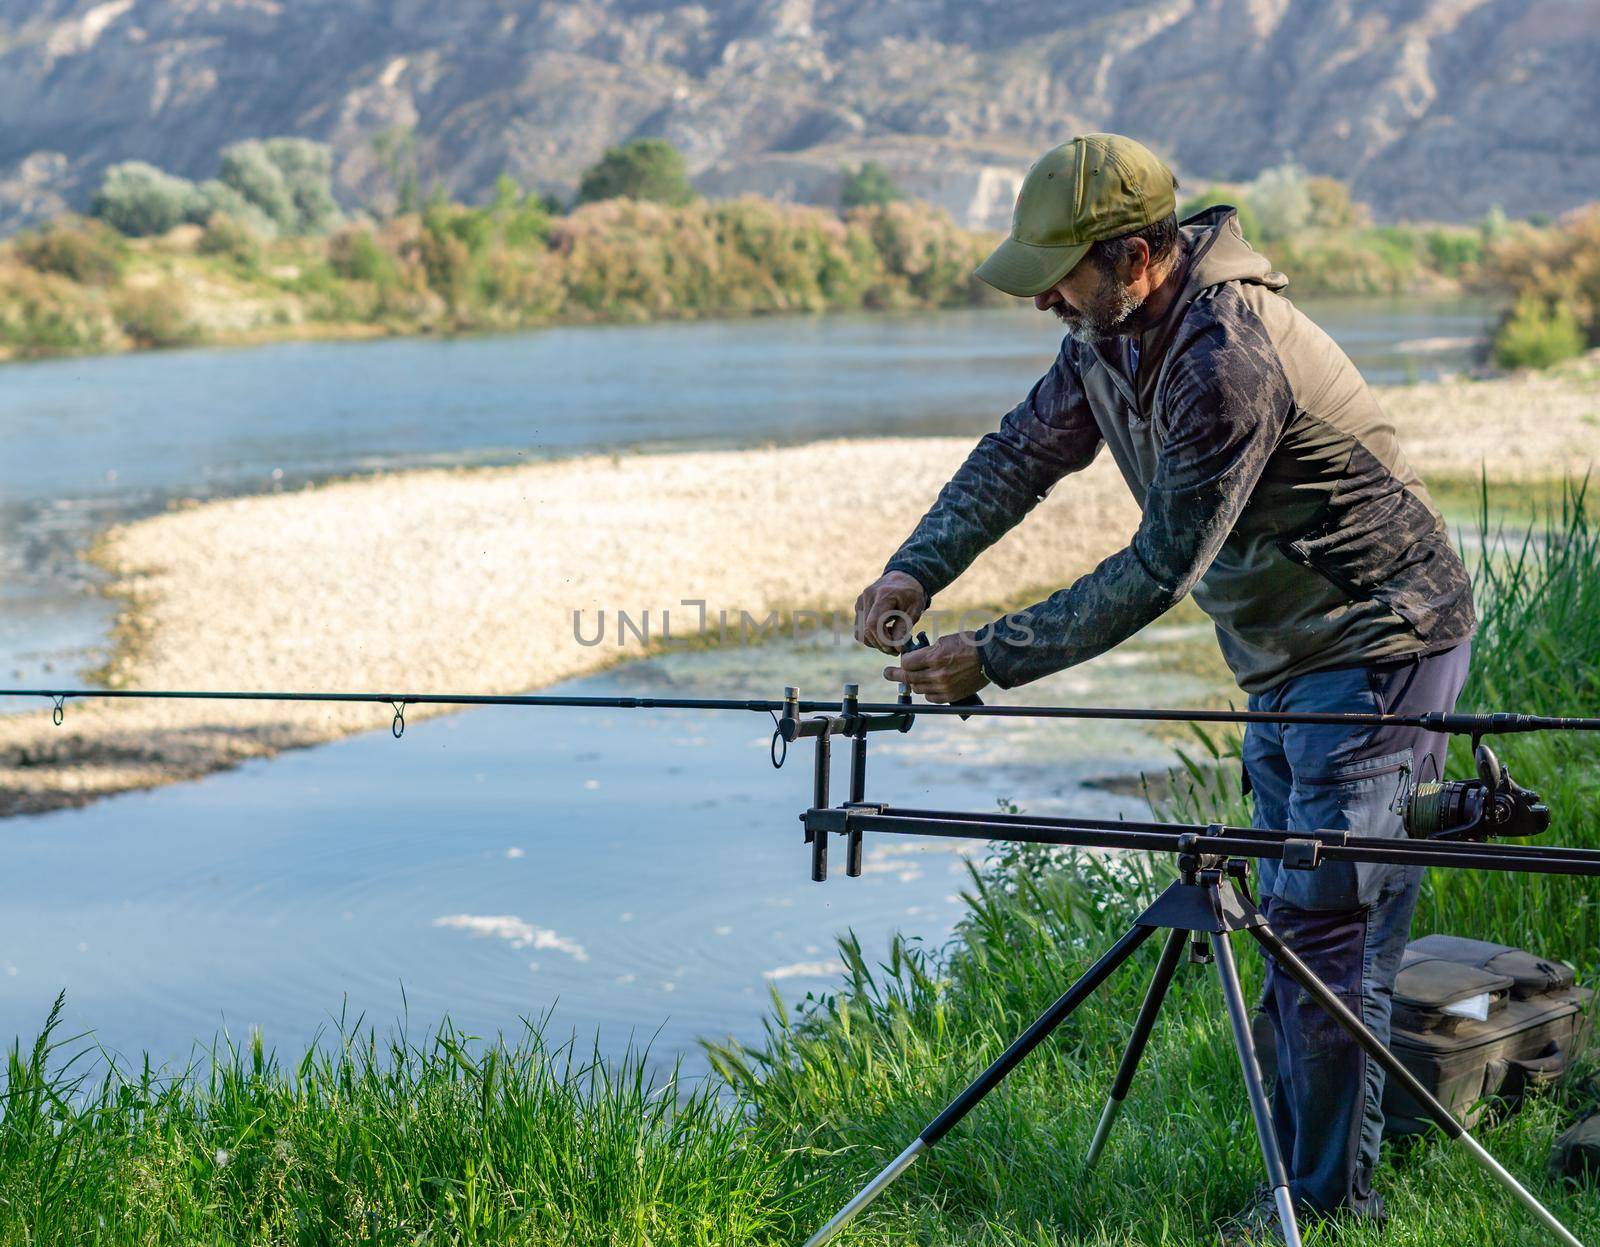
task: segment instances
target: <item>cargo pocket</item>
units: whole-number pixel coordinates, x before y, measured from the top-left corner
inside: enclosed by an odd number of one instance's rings
[[[1294,828],[1346,831],[1355,836],[1397,838],[1404,835],[1398,808],[1412,769],[1412,752],[1409,748],[1399,752],[1340,763],[1322,771],[1295,774],[1290,796],[1289,823]],[[1397,868],[1383,864],[1325,861],[1313,871],[1279,870],[1273,887],[1274,895],[1295,907],[1311,910],[1347,910],[1372,905]]]

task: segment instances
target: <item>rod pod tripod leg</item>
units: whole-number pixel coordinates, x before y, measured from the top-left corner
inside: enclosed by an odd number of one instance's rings
[[[819,1247],[833,1238],[927,1150],[933,1146],[1012,1071],[1030,1052],[1050,1034],[1156,931],[1152,926],[1137,925],[1131,928],[1047,1009],[1016,1041],[963,1091],[898,1155],[813,1236],[806,1241],[804,1247]]]
[[[1212,939],[1215,960],[1261,1152],[1267,1173],[1286,1247],[1301,1247],[1301,1240],[1287,1174],[1273,1123],[1250,1027],[1249,1016],[1227,932],[1219,932]]]
[[[1084,1170],[1086,1174],[1096,1165],[1130,1088],[1138,1066],[1182,954],[1186,938],[1186,932],[1174,929],[1169,932],[1149,988],[1143,1002],[1085,1160]]]
[[[1220,869],[1200,870],[1199,856],[1186,853],[1180,860],[1182,875],[1138,919],[1134,925],[999,1057],[822,1228],[803,1247],[822,1247],[950,1130],[1113,973],[1154,932],[1165,928],[1169,934],[1156,974],[1141,1011],[1132,1052],[1122,1060],[1129,1082],[1172,976],[1186,935],[1226,937],[1226,933],[1263,920],[1253,905],[1224,880]],[[1219,942],[1218,971],[1228,1006],[1268,1175],[1274,1188],[1289,1247],[1299,1247],[1300,1242],[1287,1192],[1287,1179],[1271,1126],[1245,1008],[1230,950]],[[1102,1118],[1102,1127],[1109,1131],[1109,1122]]]

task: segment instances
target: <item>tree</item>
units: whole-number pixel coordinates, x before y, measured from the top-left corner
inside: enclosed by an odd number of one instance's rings
[[[394,200],[393,211],[399,215],[420,211],[422,202],[421,186],[416,159],[414,133],[409,127],[395,126],[375,136],[372,142],[373,151],[386,173],[393,188]]]
[[[1311,221],[1312,201],[1305,172],[1296,165],[1286,164],[1263,171],[1247,189],[1247,196],[1259,219],[1262,238],[1268,240],[1283,238],[1304,228]]]
[[[865,161],[852,173],[847,173],[840,195],[840,203],[843,210],[861,207],[883,206],[905,198],[904,193],[891,177],[886,169],[875,161]]]
[[[226,147],[221,154],[221,183],[236,192],[285,234],[324,233],[338,218],[338,208],[332,192],[332,155],[329,146],[302,138],[280,137],[263,141],[249,140]]]
[[[213,218],[219,215],[226,216],[239,225],[260,236],[270,238],[278,233],[277,224],[238,191],[218,179],[209,179],[194,188],[186,219],[192,222],[209,225]]]
[[[694,198],[682,154],[667,141],[659,139],[636,139],[618,147],[608,148],[599,162],[584,173],[578,190],[577,203],[584,203],[620,197],[659,202],[675,206],[686,204]]]
[[[145,162],[132,161],[110,166],[91,199],[91,213],[127,237],[163,234],[189,218],[196,189],[188,180],[171,175]]]

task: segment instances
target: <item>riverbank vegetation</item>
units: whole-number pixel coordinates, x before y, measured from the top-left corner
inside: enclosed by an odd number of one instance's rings
[[[261,237],[232,217],[215,213],[204,226],[186,223],[156,238],[127,239],[95,219],[63,218],[0,247],[0,354],[16,357],[284,338],[503,330],[559,323],[623,322],[774,313],[965,306],[998,299],[970,275],[990,245],[986,236],[957,228],[940,212],[909,202],[857,209],[847,214],[751,199],[671,205],[620,198],[582,205],[561,216],[507,183],[495,203],[475,208],[436,200],[419,213],[342,228],[328,235]]]
[[[197,184],[135,161],[111,167],[93,199],[92,217],[61,217],[0,244],[0,359],[286,338],[506,330],[553,324],[857,310],[922,309],[1004,303],[970,273],[996,240],[988,233],[959,228],[942,211],[904,197],[883,169],[869,164],[847,175],[839,211],[760,200],[706,201],[693,197],[680,154],[658,139],[613,148],[585,175],[569,207],[502,177],[487,204],[465,205],[422,191],[404,133],[386,136],[377,150],[394,192],[356,212],[342,212],[332,198],[329,150],[301,139],[250,141],[222,151],[217,176]],[[1299,294],[1475,294],[1503,299],[1509,308],[1493,356],[1502,367],[1547,366],[1600,341],[1595,312],[1600,284],[1600,209],[1542,226],[1491,215],[1476,225],[1374,224],[1342,183],[1283,166],[1247,184],[1214,184],[1181,206],[1185,214],[1217,201],[1237,204],[1246,235],[1265,249]]]
[[[287,1066],[256,1041],[217,1053],[190,1077],[168,1077],[133,1062],[108,1071],[103,1058],[51,1031],[11,1055],[0,1118],[0,1243],[369,1243],[774,1244],[800,1242],[879,1169],[1122,928],[1163,881],[1163,866],[1042,851],[999,856],[971,878],[966,916],[944,950],[901,941],[882,951],[842,941],[843,982],[788,1009],[776,996],[763,1041],[712,1046],[713,1079],[695,1085],[634,1058],[610,1064],[544,1042],[537,1026],[497,1043],[471,1042],[447,1028],[414,1041],[353,1030]],[[1152,945],[879,1202],[842,1242],[1042,1247],[1058,1243],[1196,1246],[1214,1241],[1209,1222],[1248,1201],[1260,1169],[1226,1022],[1209,973],[1182,973],[1099,1171],[1085,1179],[1078,1169],[1155,955]],[[1581,491],[1569,488],[1527,540],[1490,541],[1474,567],[1482,625],[1463,709],[1585,713],[1600,705],[1600,536]],[[1383,1237],[1352,1226],[1337,1239],[1354,1247],[1542,1243],[1544,1233],[1455,1146],[1435,1141],[1387,1150],[1379,1178],[1392,1218]],[[1577,961],[1588,976],[1600,960],[1600,923],[1584,882],[1433,873],[1417,927],[1489,935]],[[1575,736],[1506,738],[1502,751],[1520,780],[1542,790],[1554,811],[1553,842],[1600,848],[1600,819],[1588,798],[1600,773],[1600,741]],[[1600,1235],[1600,1205],[1543,1179],[1546,1152],[1580,1082],[1480,1132],[1492,1150],[1582,1236]],[[1199,767],[1175,785],[1169,812],[1209,819],[1238,805],[1232,769]]]

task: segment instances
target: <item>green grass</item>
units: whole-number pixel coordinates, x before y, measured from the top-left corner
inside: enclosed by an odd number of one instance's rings
[[[499,1043],[472,1042],[447,1027],[416,1042],[352,1028],[292,1065],[280,1065],[258,1044],[215,1052],[186,1076],[104,1064],[104,1055],[53,1032],[13,1054],[0,1107],[0,1244],[264,1243],[797,1244],[889,1159],[1118,932],[1163,881],[1164,864],[1019,849],[974,872],[958,937],[943,951],[898,941],[876,956],[845,939],[846,975],[836,991],[774,1008],[761,1042],[709,1049],[719,1075],[694,1086],[669,1073],[652,1077],[640,1054],[609,1064],[546,1043],[537,1024]],[[1193,967],[1182,973],[1100,1171],[1085,1180],[1079,1166],[1155,954],[1154,943],[862,1218],[843,1243],[1002,1246],[1212,1243],[1211,1222],[1245,1201],[1260,1167],[1213,975]],[[1600,536],[1573,490],[1532,535],[1476,566],[1482,628],[1466,706],[1595,713],[1600,694]],[[1352,1228],[1338,1237],[1346,1245],[1537,1244],[1548,1240],[1457,1148],[1433,1143],[1387,1151],[1380,1182],[1394,1216],[1385,1237]],[[1433,872],[1418,924],[1520,941],[1594,969],[1600,949],[1593,885]],[[1556,814],[1552,841],[1600,848],[1600,817],[1590,803],[1600,757],[1595,739],[1529,737],[1508,742],[1503,752],[1521,780],[1543,790]],[[1583,1236],[1600,1240],[1600,1200],[1552,1186],[1542,1177],[1549,1142],[1571,1105],[1550,1096],[1480,1133],[1490,1148]],[[1208,818],[1239,804],[1225,745],[1208,740],[1167,798],[1171,813]],[[1259,983],[1258,958],[1241,952],[1247,992]]]

